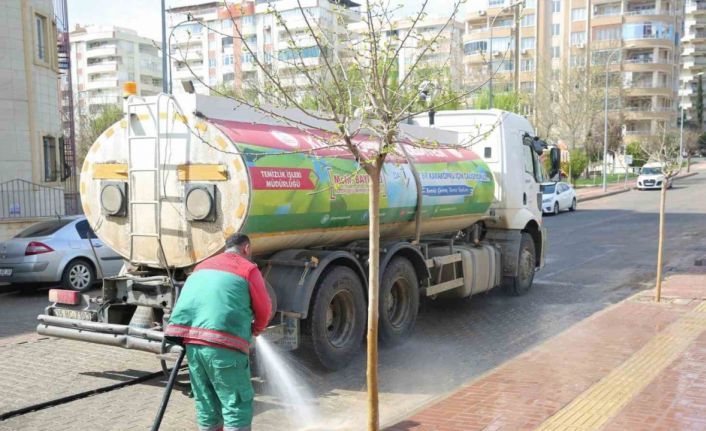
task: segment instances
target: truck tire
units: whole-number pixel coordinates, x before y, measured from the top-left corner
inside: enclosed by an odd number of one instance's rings
[[[338,370],[349,364],[361,347],[363,334],[365,330],[366,306],[361,280],[352,269],[342,266],[337,266],[327,273],[319,283],[318,288],[315,293],[311,311],[308,322],[313,350],[320,364],[329,370]]]
[[[532,285],[536,266],[536,258],[534,242],[530,234],[523,232],[522,234],[518,259],[518,275],[513,277],[504,277],[503,282],[503,286],[507,294],[514,296],[519,296],[528,292]]]
[[[379,318],[379,341],[386,346],[391,346],[400,344],[409,338],[414,329],[419,307],[419,284],[416,272],[412,264],[406,259],[402,257],[396,257],[388,265],[383,274],[380,287]]]

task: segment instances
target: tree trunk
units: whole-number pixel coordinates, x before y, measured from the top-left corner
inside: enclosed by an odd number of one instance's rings
[[[658,245],[657,270],[656,282],[655,301],[660,303],[661,297],[662,276],[663,262],[664,225],[667,186],[667,178],[665,177],[663,181],[661,190],[659,214],[660,214],[659,224]]]
[[[691,155],[689,152],[689,155],[687,157],[687,167],[686,172],[689,173],[690,171],[690,165]]]
[[[379,165],[372,167],[368,173],[370,177],[369,188],[369,236],[368,313],[367,354],[367,381],[368,403],[368,431],[379,431],[379,423],[378,380],[377,376],[378,356],[378,337],[379,281],[380,277],[379,270],[379,214],[380,180],[381,162]]]

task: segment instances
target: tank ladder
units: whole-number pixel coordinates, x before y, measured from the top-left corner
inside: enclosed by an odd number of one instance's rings
[[[130,262],[134,261],[135,242],[136,238],[154,238],[158,248],[156,252],[157,259],[145,263],[167,268],[166,256],[162,247],[161,234],[161,219],[162,185],[161,154],[162,138],[161,121],[162,103],[167,109],[171,96],[162,93],[157,96],[155,102],[148,102],[138,96],[129,96],[126,107],[127,115],[128,178],[129,212],[129,235],[130,249],[129,258]],[[138,182],[135,174],[153,173],[153,199],[137,199]],[[152,130],[154,134],[136,135],[133,125],[133,119],[137,125],[141,123],[137,108],[145,107],[148,115],[152,120]],[[141,151],[151,140],[153,144],[153,152],[152,163],[147,167],[136,167],[135,157],[146,157],[145,151]],[[137,208],[152,207],[152,221],[154,230],[146,229],[140,229],[139,224],[145,225],[145,220],[138,221],[144,214]],[[141,144],[139,150],[134,147],[136,142]],[[168,129],[168,120],[164,126]]]

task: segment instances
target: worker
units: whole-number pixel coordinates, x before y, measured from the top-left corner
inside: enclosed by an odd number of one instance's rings
[[[265,328],[271,316],[271,300],[267,292],[262,275],[256,265],[250,261],[251,249],[249,238],[242,234],[234,234],[226,239],[226,251],[200,262],[188,278],[181,292],[165,330],[166,339],[183,343],[188,360],[192,390],[195,400],[197,420],[200,431],[251,431],[254,392],[251,381],[249,361],[249,349],[253,341]]]

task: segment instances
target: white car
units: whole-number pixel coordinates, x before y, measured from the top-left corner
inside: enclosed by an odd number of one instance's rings
[[[638,190],[661,189],[664,178],[660,164],[651,163],[643,166],[637,179],[637,186]],[[667,187],[672,188],[672,178],[668,179]]]
[[[549,182],[540,184],[540,189],[543,195],[542,198],[542,209],[543,213],[550,213],[556,215],[563,210],[575,211],[577,206],[577,198],[575,190],[567,183],[561,182]]]

